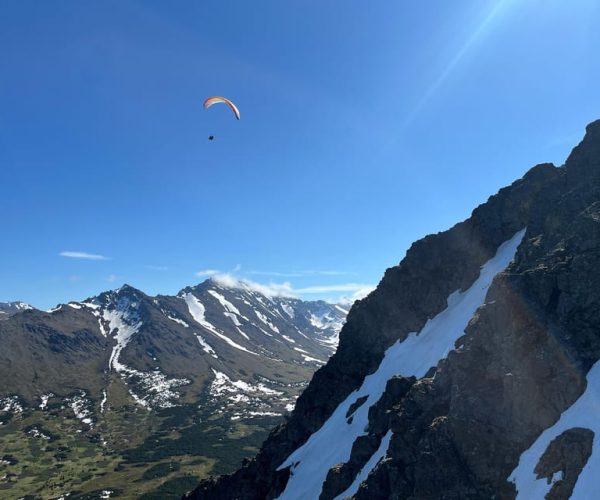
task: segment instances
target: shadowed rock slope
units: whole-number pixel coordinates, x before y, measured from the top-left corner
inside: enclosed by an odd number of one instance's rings
[[[589,125],[585,137],[561,168],[542,163],[475,209],[470,218],[447,231],[416,241],[398,266],[388,269],[375,291],[352,307],[341,333],[338,351],[318,372],[300,397],[291,418],[273,431],[256,458],[232,475],[203,481],[187,498],[197,499],[227,499],[302,498],[289,476],[311,467],[325,478],[314,498],[417,498],[422,499],[515,498],[518,486],[532,498],[567,498],[585,484],[577,480],[586,463],[591,463],[593,429],[573,428],[557,437],[541,456],[532,458],[532,471],[513,477],[520,459],[545,429],[557,423],[563,413],[594,385],[585,378],[600,356],[600,120]],[[480,275],[481,267],[493,258],[500,246],[527,228],[510,265],[494,277],[483,301],[454,345],[424,376],[411,376],[399,362],[396,375],[388,380],[381,398],[368,409],[368,426],[353,444],[350,456],[324,471],[319,471],[320,457],[301,452],[344,404],[359,395],[368,375],[378,376],[386,352],[407,341],[411,332],[426,332],[428,322],[450,308],[454,291],[468,292]],[[294,463],[286,463],[289,457],[303,456]]]

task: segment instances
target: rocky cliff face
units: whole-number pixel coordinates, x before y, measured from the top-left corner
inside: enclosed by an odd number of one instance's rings
[[[336,353],[317,373],[298,401],[290,420],[272,432],[258,456],[232,475],[202,482],[188,497],[198,499],[331,498],[515,498],[564,498],[600,494],[592,479],[600,474],[592,443],[600,413],[593,405],[597,385],[594,369],[600,354],[600,121],[589,125],[584,140],[575,148],[563,167],[540,164],[475,210],[470,218],[447,231],[416,241],[399,265],[387,270],[376,291],[352,307]]]

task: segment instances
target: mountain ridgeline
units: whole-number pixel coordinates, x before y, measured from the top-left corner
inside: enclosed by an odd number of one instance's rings
[[[3,308],[6,318],[0,322],[0,448],[16,460],[14,464],[0,456],[0,491],[16,497],[29,493],[52,498],[75,492],[83,494],[106,491],[133,497],[149,493],[171,479],[176,486],[154,493],[161,498],[192,485],[209,473],[231,472],[246,457],[254,453],[268,431],[293,409],[298,394],[306,386],[313,372],[334,353],[347,310],[342,306],[319,301],[308,302],[292,298],[267,296],[246,282],[226,283],[213,278],[193,287],[185,288],[175,296],[150,296],[128,285],[79,302],[64,303],[46,313],[17,302]]]
[[[24,310],[31,309],[31,306],[25,303],[17,301],[12,302],[0,302],[0,321],[6,319],[15,314]]]
[[[81,302],[62,304],[48,312],[23,307],[20,315],[15,313],[1,325],[0,377],[5,381],[1,396],[13,395],[21,398],[26,405],[35,406],[44,394],[65,395],[73,390],[84,390],[93,401],[102,401],[113,376],[122,382],[133,400],[141,406],[155,409],[169,407],[197,392],[218,373],[234,380],[245,379],[244,372],[271,380],[276,386],[278,378],[298,382],[306,379],[306,365],[322,365],[337,347],[337,337],[346,312],[342,307],[320,302],[308,302],[284,297],[267,297],[251,288],[231,288],[209,280],[197,286],[184,289],[176,296],[150,297],[128,285]],[[286,377],[277,374],[278,369],[285,371]]]
[[[439,234],[429,236],[413,244],[400,264],[387,270],[376,290],[353,306],[341,331],[339,349],[316,374],[299,398],[290,419],[273,430],[256,457],[233,474],[202,481],[188,499],[409,499],[533,499],[600,498],[600,453],[596,432],[600,432],[600,305],[600,120],[588,126],[583,141],[574,149],[562,167],[542,163],[475,209],[470,218]]]

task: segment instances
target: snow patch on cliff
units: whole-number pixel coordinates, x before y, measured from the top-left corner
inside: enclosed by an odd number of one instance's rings
[[[545,478],[538,479],[534,470],[551,441],[567,430],[577,427],[591,430],[595,434],[592,447],[592,453],[577,480],[570,498],[573,500],[594,499],[600,498],[600,445],[599,439],[600,433],[600,361],[597,361],[587,374],[587,387],[583,394],[566,410],[562,413],[558,421],[541,434],[528,450],[522,453],[518,466],[514,469],[509,478],[516,485],[517,491],[517,500],[531,500],[544,499],[553,486],[554,482],[560,478],[556,473],[550,482]]]
[[[279,466],[278,470],[291,466],[291,474],[285,489],[279,498],[285,500],[311,498],[318,498],[329,469],[335,465],[349,460],[353,443],[358,437],[366,434],[369,408],[380,400],[388,380],[395,375],[422,377],[454,348],[454,343],[462,335],[472,316],[483,303],[494,277],[510,264],[525,233],[524,228],[499,247],[495,256],[482,266],[479,277],[466,292],[455,291],[447,299],[448,307],[428,321],[420,332],[411,332],[404,341],[398,341],[386,350],[384,357],[377,371],[365,378],[360,388],[351,393],[338,407],[327,421],[300,447],[296,450]],[[347,422],[346,415],[351,405],[359,398],[367,395],[368,400],[354,412],[352,421]]]

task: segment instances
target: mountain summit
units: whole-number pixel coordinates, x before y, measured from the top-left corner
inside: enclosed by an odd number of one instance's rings
[[[446,231],[415,242],[398,266],[388,269],[376,290],[353,306],[341,331],[339,348],[302,394],[289,420],[273,431],[256,458],[231,475],[204,481],[188,497],[195,499],[301,499],[384,498],[455,499],[510,498],[535,499],[600,498],[600,455],[594,435],[600,431],[600,370],[600,143],[600,120],[587,126],[586,136],[561,167],[543,163],[475,209],[470,218]]]
[[[33,308],[28,304],[23,302],[15,301],[13,302],[0,302],[0,321],[4,319],[8,319],[12,315],[24,310]]]

